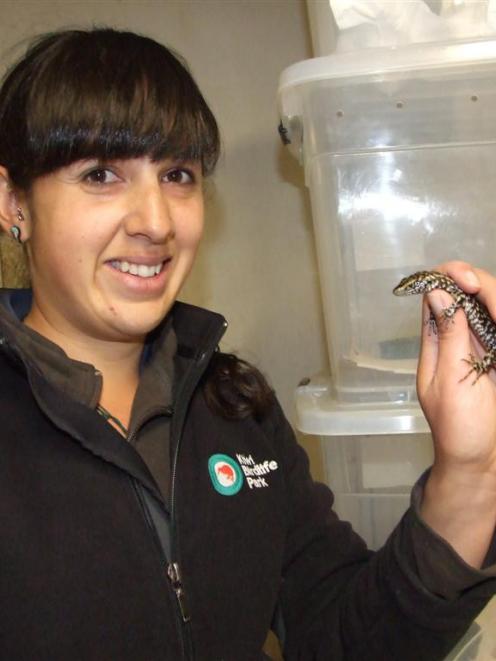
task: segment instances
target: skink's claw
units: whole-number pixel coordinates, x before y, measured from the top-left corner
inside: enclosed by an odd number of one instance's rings
[[[461,382],[468,378],[468,376],[474,372],[476,373],[476,377],[472,384],[473,385],[478,381],[480,377],[488,372],[491,367],[494,367],[494,362],[495,358],[492,351],[484,356],[481,360],[477,359],[471,352],[469,359],[462,359],[463,361],[468,363],[471,367],[470,371],[459,381]]]
[[[425,321],[425,325],[429,326],[428,327],[428,332],[429,334],[434,333],[432,334],[437,335],[437,325],[434,314],[430,311],[429,318]]]

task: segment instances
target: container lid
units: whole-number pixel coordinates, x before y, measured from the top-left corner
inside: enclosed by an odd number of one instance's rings
[[[476,40],[459,40],[455,41],[411,44],[406,46],[371,48],[334,54],[306,60],[293,64],[282,72],[279,83],[279,95],[286,88],[324,79],[348,78],[358,76],[373,76],[390,73],[396,73],[429,69],[448,68],[478,64],[487,64],[496,62],[496,39],[481,38]]]
[[[429,433],[430,429],[419,405],[411,404],[407,405],[391,403],[371,404],[346,404],[338,403],[331,395],[331,382],[329,377],[316,377],[307,384],[298,387],[295,394],[297,419],[296,424],[297,429],[304,433],[325,436],[348,436],[379,435],[419,433]]]

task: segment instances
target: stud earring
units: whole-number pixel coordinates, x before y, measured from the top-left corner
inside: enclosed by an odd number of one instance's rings
[[[13,225],[10,229],[11,234],[14,239],[17,243],[22,243],[21,238],[21,232],[20,228],[16,225]]]
[[[19,206],[17,209],[17,218],[19,222],[23,222],[25,219],[21,208]]]

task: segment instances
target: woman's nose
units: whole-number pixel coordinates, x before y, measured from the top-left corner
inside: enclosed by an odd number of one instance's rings
[[[159,182],[153,184],[139,187],[133,191],[131,198],[131,208],[127,214],[126,225],[126,230],[129,235],[136,236],[142,235],[155,243],[165,242],[174,236],[174,226],[171,205]]]

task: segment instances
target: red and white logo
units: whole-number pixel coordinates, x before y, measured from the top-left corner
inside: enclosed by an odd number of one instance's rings
[[[214,468],[217,479],[220,485],[224,487],[230,487],[234,485],[237,479],[237,476],[235,471],[230,464],[224,461],[219,461],[215,463]]]

